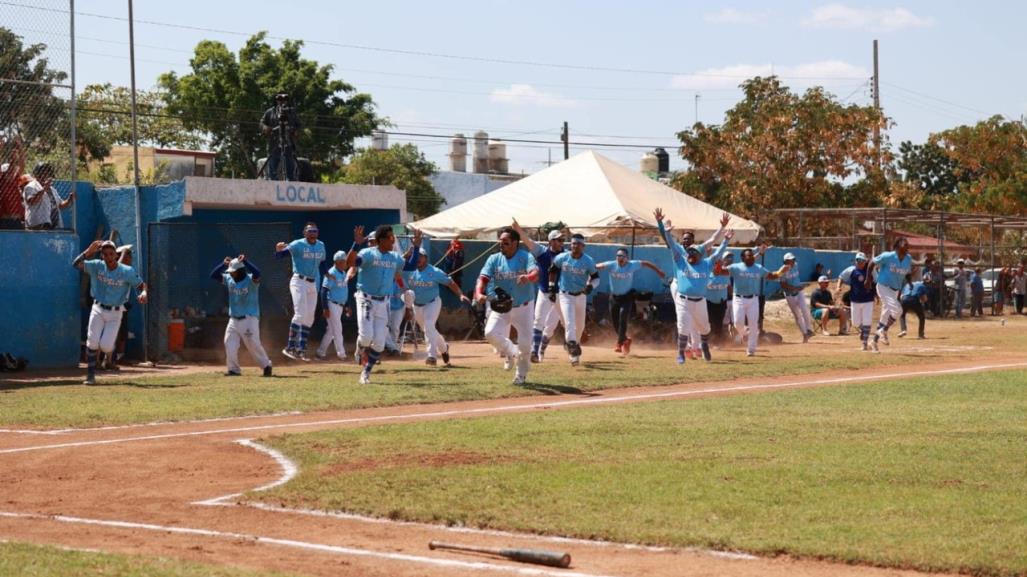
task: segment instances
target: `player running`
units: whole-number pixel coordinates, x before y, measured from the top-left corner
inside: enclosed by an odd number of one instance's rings
[[[533,318],[533,339],[530,359],[532,363],[542,362],[550,340],[558,325],[563,321],[566,329],[566,324],[563,319],[560,307],[547,297],[548,292],[549,278],[548,274],[540,274]],[[564,238],[560,230],[553,230],[548,233],[548,245],[542,246],[534,242],[514,219],[511,226],[520,235],[525,247],[535,259],[540,271],[549,271],[553,260],[564,251]]]
[[[599,277],[594,259],[584,252],[585,240],[579,233],[571,236],[571,250],[560,254],[554,258],[548,272],[549,283],[548,288],[548,300],[558,301],[565,328],[565,346],[572,366],[577,366],[580,361],[581,352],[580,340],[584,332],[586,317],[587,297],[599,283]]]
[[[803,339],[803,343],[807,343],[814,334],[813,321],[800,278],[795,255],[788,251],[782,260],[792,268],[780,278],[781,287],[785,295],[786,302],[794,317]]]
[[[141,304],[147,304],[147,286],[132,267],[119,262],[115,244],[110,241],[97,241],[90,244],[88,248],[74,259],[73,266],[90,276],[90,292],[94,299],[89,318],[86,344],[87,376],[82,384],[91,385],[95,384],[95,372],[99,351],[112,354],[127,300],[131,289],[136,288],[138,292],[137,300]],[[91,259],[99,250],[101,259]]]
[[[850,292],[849,296],[851,313],[851,323],[858,328],[862,345],[861,350],[870,351],[869,338],[871,331],[875,292],[871,284],[866,283],[869,277],[867,256],[862,252],[857,252],[854,265],[843,270],[839,277],[839,285],[843,283],[850,286]]]
[[[363,226],[354,228],[354,243],[347,255],[346,264],[348,268],[357,267],[358,348],[364,366],[359,379],[359,384],[370,384],[370,377],[373,367],[378,361],[386,345],[389,299],[397,282],[402,286],[401,271],[403,264],[402,258],[392,251],[396,239],[390,225],[381,225],[374,231],[376,246],[364,248],[358,253],[356,249],[364,243]]]
[[[878,341],[882,339],[885,345],[889,344],[887,330],[898,320],[902,313],[902,309],[899,299],[899,294],[906,275],[912,272],[912,259],[908,252],[908,241],[904,238],[898,238],[893,245],[893,251],[885,252],[875,257],[869,267],[868,277],[865,281],[866,288],[870,289],[872,281],[870,276],[877,269],[877,285],[876,292],[881,301],[881,312],[879,322],[873,338],[872,345],[874,351],[878,350]]]
[[[272,364],[260,341],[260,327],[259,292],[261,272],[254,264],[247,260],[245,255],[241,254],[236,258],[227,257],[209,274],[212,279],[223,284],[227,289],[229,297],[229,319],[225,332],[224,340],[227,368],[225,377],[241,376],[241,368],[238,361],[238,354],[240,343],[244,344],[251,356],[262,368],[264,377],[272,377]]]
[[[520,246],[521,235],[512,227],[504,227],[499,236],[500,252],[492,255],[486,260],[476,284],[475,299],[479,304],[491,303],[485,328],[485,339],[506,358],[505,368],[509,368],[517,364],[513,384],[518,385],[524,384],[530,367],[530,357],[532,342],[525,337],[532,329],[534,307],[532,301],[535,295],[535,284],[538,280],[539,269],[533,256]],[[519,341],[515,345],[509,338],[511,324],[517,331]]]
[[[618,353],[629,354],[632,341],[627,332],[629,320],[635,309],[635,292],[633,287],[634,275],[644,267],[653,270],[661,279],[666,276],[660,268],[650,261],[642,260],[628,260],[628,251],[624,248],[619,248],[616,253],[616,259],[596,264],[596,270],[608,269],[610,284],[610,315],[617,333],[617,344],[614,350]]]
[[[287,244],[283,242],[277,243],[275,257],[280,258],[291,255],[293,274],[289,284],[294,310],[294,314],[291,320],[287,345],[281,353],[294,360],[308,361],[305,351],[310,329],[313,324],[317,302],[319,281],[326,255],[325,244],[317,238],[319,233],[316,223],[308,222],[304,228],[304,237]]]
[[[450,366],[449,346],[436,327],[442,304],[439,294],[439,286],[445,286],[464,303],[470,304],[470,299],[461,292],[459,285],[440,269],[428,263],[428,252],[419,246],[421,239],[419,233],[415,232],[410,258],[406,262],[403,268],[403,274],[405,285],[414,292],[414,318],[424,332],[427,343],[427,356],[425,364],[429,366],[436,366],[440,354],[445,366]]]
[[[328,347],[334,343],[337,357],[341,362],[346,360],[346,353],[343,336],[342,321],[343,317],[349,317],[352,313],[347,303],[349,295],[348,282],[348,270],[346,266],[346,253],[340,250],[335,253],[333,257],[334,265],[326,271],[321,288],[321,297],[324,316],[326,320],[326,330],[321,342],[315,354],[319,360],[326,360]]]
[[[750,249],[744,249],[741,255],[742,262],[733,264],[726,268],[732,279],[734,290],[732,317],[737,334],[742,335],[748,328],[747,356],[751,357],[755,355],[759,336],[759,297],[761,283],[764,279],[771,280],[776,280],[792,268],[786,263],[777,271],[769,271],[755,261],[754,251]]]

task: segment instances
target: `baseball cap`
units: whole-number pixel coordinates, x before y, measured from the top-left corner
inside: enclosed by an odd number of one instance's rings
[[[792,260],[796,260],[796,258],[794,254],[790,252],[789,252],[784,255],[783,260],[786,261]]]
[[[423,248],[419,248],[418,251],[420,255],[424,256],[428,256],[428,252]]]
[[[345,261],[346,259],[346,254],[344,251],[340,250],[333,255],[333,262]]]
[[[584,236],[576,233],[571,236],[571,243],[574,244],[584,244],[585,242]]]
[[[103,250],[104,248],[108,248],[108,247],[116,250],[116,246],[112,241],[108,240],[103,242],[102,242],[100,246],[100,250]]]
[[[626,249],[622,248],[616,251],[616,256],[622,256],[626,257],[628,256],[628,252]]]
[[[858,261],[867,261],[868,259],[865,253],[863,252],[858,252],[855,256],[855,260]]]
[[[728,260],[734,260],[735,255],[731,252],[728,252],[723,255],[721,260],[725,261]]]
[[[241,270],[245,268],[244,262],[236,258],[231,260],[227,270],[230,272],[235,272]]]
[[[694,245],[689,245],[691,246],[687,247],[686,252],[690,254],[701,254],[700,250]]]
[[[556,228],[548,233],[548,240],[552,241],[553,240],[564,240],[561,231]]]
[[[367,235],[366,240],[369,241],[375,241],[376,239],[376,233],[377,232],[373,231],[371,233]]]
[[[825,275],[821,275],[818,279],[818,283],[829,282],[830,282],[830,279]]]
[[[956,263],[959,264],[965,264],[965,260],[961,258],[959,259],[957,259]]]
[[[0,173],[6,173],[10,168],[11,167],[11,163],[3,163],[1,164],[0,165]]]
[[[132,244],[127,244],[120,246],[116,247],[116,253],[130,252],[134,249]]]

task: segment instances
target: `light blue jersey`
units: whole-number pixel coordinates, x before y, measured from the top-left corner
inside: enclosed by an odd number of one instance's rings
[[[877,267],[877,282],[896,290],[900,289],[904,281],[906,275],[910,273],[912,266],[912,259],[908,253],[901,261],[895,251],[883,252],[872,260]]]
[[[675,278],[679,294],[693,298],[706,297],[709,281],[712,276],[714,261],[711,256],[700,260],[695,265],[679,258],[675,258]]]
[[[517,277],[528,274],[538,270],[535,258],[525,249],[519,248],[512,258],[508,258],[501,253],[492,254],[485,262],[480,275],[490,280],[487,287],[488,297],[494,296],[496,288],[501,288],[511,296],[515,306],[520,306],[533,300],[536,292],[536,285],[532,282],[521,284],[517,284]]]
[[[569,251],[565,251],[553,259],[553,266],[559,269],[561,273],[558,280],[559,289],[564,292],[571,293],[578,293],[583,292],[590,279],[590,276],[597,272],[595,261],[588,255],[583,253],[580,258],[574,259]]]
[[[717,304],[722,303],[727,300],[728,288],[730,285],[730,276],[726,275],[712,275],[707,284],[706,297],[708,301]]]
[[[743,263],[735,263],[727,267],[728,270],[734,283],[734,294],[737,296],[749,296],[761,294],[761,285],[762,281],[767,275],[769,271],[759,264],[755,263],[751,266],[747,266]]]
[[[448,285],[451,281],[450,277],[442,270],[434,266],[429,264],[422,270],[409,271],[404,273],[404,280],[408,288],[414,291],[414,304],[420,306],[427,305],[439,297],[439,287],[442,285]]]
[[[293,241],[287,247],[291,256],[293,268],[293,273],[315,279],[316,283],[320,276],[319,271],[320,263],[326,259],[326,249],[324,243],[319,240],[312,244],[308,242],[304,237]]]
[[[802,286],[798,264],[795,265],[780,277],[781,280],[797,290],[791,292],[785,291],[789,296],[793,296],[798,293]]]
[[[395,282],[396,271],[401,270],[404,261],[401,256],[392,252],[383,253],[376,247],[368,247],[358,252],[357,263],[358,270],[357,279],[357,289],[367,295],[378,297],[390,296],[396,291]]]
[[[322,283],[322,287],[327,290],[329,300],[344,306],[348,299],[349,295],[348,283],[346,278],[347,274],[345,271],[339,271],[337,267],[333,266],[329,270]]]
[[[130,266],[119,263],[114,270],[109,270],[103,260],[96,259],[83,261],[83,269],[90,277],[90,287],[93,298],[102,304],[108,306],[122,306],[128,301],[130,290],[141,285],[142,281],[137,272]]]
[[[642,269],[642,263],[638,260],[630,260],[622,267],[615,260],[601,263],[605,270],[609,273],[610,287],[611,294],[619,296],[627,294],[633,287],[634,274]]]
[[[229,273],[223,273],[222,281],[229,293],[229,315],[233,317],[250,316],[259,317],[259,283],[253,282],[252,275],[248,273],[242,281],[235,281]]]

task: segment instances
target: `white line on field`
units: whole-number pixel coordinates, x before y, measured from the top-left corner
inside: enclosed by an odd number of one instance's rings
[[[484,562],[472,562],[399,553],[392,553],[359,548],[323,544],[264,536],[197,528],[162,525],[125,521],[93,519],[59,515],[50,516],[37,514],[0,511],[0,517],[21,519],[46,520],[64,523],[171,533],[173,534],[252,541],[258,543],[329,553],[394,561],[402,561],[439,567],[500,572],[531,576],[562,577],[611,577],[602,575],[570,571],[560,571],[495,564]]]
[[[143,423],[80,428],[48,429],[35,430],[31,429],[0,429],[0,433],[48,435],[58,435],[71,433],[115,430],[170,425],[202,424],[207,423],[263,418],[269,418],[302,415],[302,411],[289,411],[275,413],[201,419],[177,421],[172,420],[164,421],[155,421]]]
[[[237,440],[237,443],[263,453],[273,458],[282,470],[282,474],[279,479],[251,490],[255,492],[265,491],[276,487],[286,483],[296,476],[298,469],[297,465],[282,453],[272,448],[252,441],[248,439]],[[194,503],[192,504],[205,506],[224,505],[229,505],[231,500],[242,496],[244,492],[239,492]]]
[[[20,453],[41,450],[117,444],[129,442],[258,431],[351,424],[405,421],[540,409],[549,409],[573,406],[594,405],[691,396],[707,394],[776,389],[815,385],[849,383],[900,378],[966,373],[989,370],[1027,367],[1027,362],[981,365],[949,369],[942,369],[804,380],[773,384],[759,384],[728,386],[689,390],[564,400],[466,409],[456,409],[417,413],[348,418],[263,425],[128,437],[113,439],[71,442],[0,450],[0,454]]]

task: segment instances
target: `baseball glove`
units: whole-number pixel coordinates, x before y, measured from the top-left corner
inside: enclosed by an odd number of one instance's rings
[[[513,307],[513,301],[511,296],[504,290],[497,287],[494,292],[494,294],[490,299],[490,308],[498,313],[505,313],[510,311]]]

